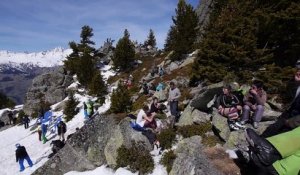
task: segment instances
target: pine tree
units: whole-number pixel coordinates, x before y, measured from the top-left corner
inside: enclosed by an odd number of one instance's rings
[[[241,81],[246,81],[250,79],[252,75],[251,72],[258,70],[260,66],[271,62],[272,55],[267,48],[257,48],[257,40],[256,31],[258,31],[259,26],[254,17],[255,3],[251,0],[240,2],[236,0],[231,0],[222,10],[215,20],[211,20],[204,37],[199,46],[200,50],[196,64],[194,67],[193,72],[199,75],[193,75],[202,80],[214,81],[213,82],[222,80],[227,74],[233,74]]]
[[[134,60],[135,53],[134,46],[130,39],[130,35],[127,29],[125,29],[124,34],[124,35],[118,42],[112,59],[114,64],[114,69],[118,69],[121,71],[127,70],[127,69],[131,67],[132,63]]]
[[[126,87],[120,83],[119,82],[117,89],[113,90],[113,92],[111,98],[111,104],[110,111],[114,113],[118,113],[127,112],[131,109],[132,105],[130,98],[129,92],[128,91]]]
[[[171,26],[171,27],[168,37],[167,35],[166,46],[171,47],[166,49],[169,50],[174,50],[174,53],[172,57],[173,60],[178,60],[182,59],[182,55],[191,52],[193,49],[194,43],[196,39],[198,20],[196,13],[191,5],[186,3],[185,0],[179,0],[177,7],[175,10],[177,16],[173,16],[172,19],[174,26]],[[170,39],[174,40],[175,41],[170,41]],[[173,30],[172,27],[173,27],[175,28]]]
[[[168,32],[167,37],[165,41],[164,48],[165,51],[172,51],[172,48],[173,50],[175,43],[174,45],[175,40],[176,30],[175,26],[171,26]]]
[[[76,106],[77,106],[79,102],[75,99],[73,93],[70,93],[69,96],[69,98],[63,111],[65,119],[67,122],[73,119],[74,116],[79,112]]]
[[[15,102],[10,99],[4,94],[0,92],[0,109],[5,108],[11,108],[15,106]]]
[[[92,78],[96,71],[96,58],[97,54],[96,49],[92,46],[96,44],[92,40],[91,42],[91,38],[93,35],[93,29],[88,26],[83,26],[82,29],[80,36],[81,38],[80,43],[70,42],[69,45],[73,52],[66,58],[68,59],[64,61],[64,65],[67,70],[68,70],[72,73],[77,74],[77,76],[79,81],[83,86],[87,86],[92,79]]]
[[[152,29],[150,29],[149,34],[147,39],[144,43],[145,48],[146,47],[150,45],[151,47],[152,45],[152,48],[156,47],[156,39],[154,33]]]
[[[92,95],[96,95],[94,96],[98,97],[98,101],[100,101],[101,106],[105,101],[105,95],[107,95],[107,88],[105,82],[104,83],[103,78],[100,72],[98,70],[94,75],[91,82],[90,81],[89,88],[89,94]]]

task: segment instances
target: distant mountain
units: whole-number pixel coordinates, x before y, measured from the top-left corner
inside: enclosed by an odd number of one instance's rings
[[[63,60],[65,60],[67,55],[68,55],[73,51],[70,49],[64,49],[59,47],[52,50],[34,53],[22,52],[0,51],[0,90],[9,97],[13,99],[17,104],[22,104],[25,94],[33,79],[37,76],[43,73],[54,69],[55,67],[63,65]]]

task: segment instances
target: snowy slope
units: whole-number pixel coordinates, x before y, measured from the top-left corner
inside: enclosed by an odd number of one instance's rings
[[[50,141],[46,142],[46,144],[42,144],[38,139],[38,135],[36,131],[30,131],[31,126],[37,121],[33,119],[30,123],[29,128],[25,130],[23,126],[16,126],[0,132],[0,175],[6,175],[31,174],[37,169],[43,165],[48,159],[48,155],[52,152],[51,150]],[[67,123],[67,132],[65,136],[66,137],[70,134],[75,132],[77,127],[81,128],[84,124],[83,102],[87,100],[91,96],[83,96],[75,93],[75,98],[79,100],[80,102],[77,107],[79,107],[80,111],[72,120]],[[115,171],[103,165],[91,171],[82,172],[78,172],[72,171],[65,174],[67,175],[124,175],[136,175],[139,173],[133,173],[124,168],[120,168]],[[34,163],[34,167],[28,167],[27,161],[23,161],[26,168],[21,174],[19,171],[19,166],[15,158],[15,143],[19,143],[25,146],[28,153]],[[151,174],[156,175],[167,175],[166,169],[158,163],[162,155],[158,155],[158,150],[154,150],[151,154],[153,154],[155,164],[155,168]],[[105,99],[105,104],[98,109],[99,114],[109,109],[111,103],[109,94]],[[102,73],[103,77],[107,78],[115,74],[109,70],[110,66],[106,66],[102,68]],[[56,136],[47,132],[46,136],[48,139],[55,140],[59,138]],[[62,116],[62,111],[57,112],[53,112],[53,116]],[[74,83],[68,87],[76,86],[77,83]],[[58,103],[51,106],[53,110]],[[1,109],[0,114],[5,110],[6,109]],[[111,87],[110,92],[111,90],[117,87]],[[23,106],[18,106],[19,108]]]
[[[13,66],[17,66],[22,63],[41,67],[51,67],[59,65],[61,65],[64,63],[61,61],[65,60],[66,56],[70,54],[73,51],[70,49],[64,49],[59,47],[52,50],[40,52],[33,53],[19,52],[12,52],[4,50],[0,51],[0,64],[4,64]]]

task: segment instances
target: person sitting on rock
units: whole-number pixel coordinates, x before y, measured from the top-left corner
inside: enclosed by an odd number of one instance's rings
[[[143,89],[143,93],[144,95],[148,95],[149,93],[149,88],[146,80],[144,79],[142,79],[141,88]]]
[[[237,122],[236,122],[239,118],[240,113],[242,109],[241,102],[238,98],[237,96],[232,93],[232,89],[230,85],[225,85],[223,88],[223,94],[220,95],[217,100],[217,104],[218,112],[223,116],[227,118],[228,118],[228,122],[230,129],[235,130],[239,130],[242,126]]]
[[[300,171],[300,126],[290,131],[281,134],[266,138],[266,139],[258,135],[255,131],[250,128],[247,128],[245,133],[247,142],[249,143],[249,154],[247,154],[251,163],[253,163],[261,174],[284,175],[299,175]]]
[[[149,113],[149,109],[148,105],[144,104],[143,108],[140,110],[137,116],[136,122],[139,126],[144,127],[149,127],[155,129],[156,127],[156,122],[154,118],[155,114],[155,112],[151,113]]]
[[[247,124],[245,123],[249,121],[250,113],[252,110],[254,113],[252,120],[253,122],[253,126],[256,130],[258,128],[258,124],[261,120],[263,115],[264,110],[264,106],[266,102],[267,98],[267,94],[266,93],[263,89],[263,82],[259,80],[254,80],[250,89],[247,93],[244,98],[244,103],[241,122],[242,125]]]
[[[264,137],[268,137],[284,132],[288,131],[297,127],[300,126],[300,60],[298,60],[296,64],[297,71],[296,72],[294,78],[297,85],[297,90],[294,98],[290,106],[287,110],[283,112],[281,116],[279,116],[276,122],[268,127],[264,132],[262,135]]]
[[[52,153],[47,157],[49,158],[53,157],[60,149],[64,147],[65,144],[64,141],[58,140],[54,140],[49,144],[52,145],[52,149],[51,147]]]

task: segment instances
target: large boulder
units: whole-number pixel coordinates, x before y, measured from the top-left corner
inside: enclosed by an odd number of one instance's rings
[[[245,134],[244,130],[237,130],[239,131],[235,131],[231,132],[224,145],[225,148],[230,149],[234,149],[238,147],[240,148],[244,148],[248,146],[249,145],[246,140],[245,138]],[[255,130],[259,135],[263,133],[270,124],[274,123],[274,121],[267,121],[265,122],[261,122],[259,123],[259,127],[256,129]],[[253,126],[249,124],[246,125],[247,128],[252,128],[253,130]]]
[[[194,98],[192,100],[190,104],[193,107],[205,112],[209,110],[209,109],[207,106],[208,103],[213,99],[216,94],[220,94],[222,92],[223,82],[219,82],[221,83],[214,84],[201,88],[201,89],[198,94],[196,94]]]
[[[176,63],[175,62],[171,62],[171,63],[167,69],[168,70],[171,72],[179,68],[179,65]]]
[[[201,143],[201,137],[199,136],[194,136],[189,138],[181,140],[178,145],[178,146],[175,151],[176,157],[173,164],[171,172],[168,174],[173,175],[194,175],[209,174],[218,175],[223,174],[217,171],[216,168],[211,165],[209,160],[208,159],[202,151],[204,148]]]
[[[72,76],[68,75],[66,75],[63,68],[59,67],[53,71],[48,73],[43,74],[39,76],[34,79],[30,88],[29,88],[25,98],[24,109],[23,107],[24,112],[30,115],[39,110],[43,101],[49,104],[54,104],[61,101],[67,96],[67,92],[66,88],[71,84],[73,80]]]
[[[50,175],[61,175],[70,171],[84,171],[93,169],[99,166],[107,163],[106,158],[104,151],[107,143],[113,135],[117,127],[115,123],[113,115],[105,116],[100,116],[98,115],[92,120],[87,123],[67,141],[66,145],[56,154],[41,167],[36,170],[33,174],[37,175],[41,175],[45,174]]]
[[[219,114],[217,110],[215,109],[214,108],[212,115],[212,122],[213,128],[215,132],[219,137],[225,141],[228,140],[228,139],[230,135],[230,129],[228,125],[227,118],[226,118]]]
[[[195,62],[193,61],[197,58],[193,56],[191,57],[189,57],[183,61],[183,63],[178,67],[180,68],[184,67]]]
[[[188,105],[183,112],[180,118],[178,124],[177,122],[177,126],[191,125],[195,123],[197,124],[209,122],[210,120],[210,115],[206,113],[200,111],[194,108],[189,105]]]
[[[142,142],[145,147],[146,150],[151,151],[152,147],[150,143],[146,137],[139,132],[138,132],[134,130],[130,127],[130,118],[124,118],[115,129],[104,150],[104,152],[106,159],[108,165],[112,167],[116,167],[117,155],[117,150],[123,145],[128,148],[130,148],[133,141],[137,143]]]

